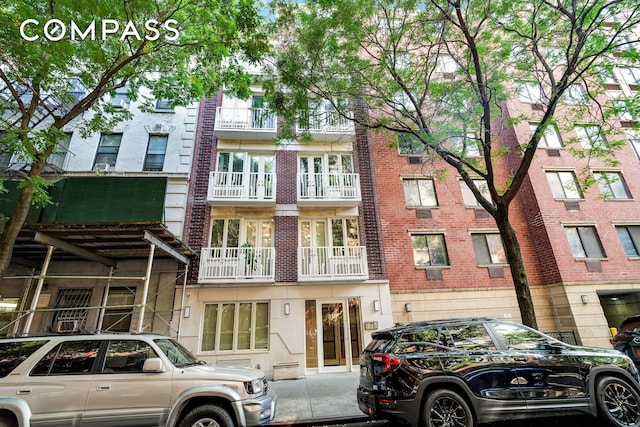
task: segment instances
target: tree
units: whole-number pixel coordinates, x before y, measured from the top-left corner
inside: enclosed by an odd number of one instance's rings
[[[114,125],[132,117],[128,110],[115,108],[108,100],[118,92],[124,92],[129,99],[137,100],[141,86],[150,89],[156,99],[166,99],[171,106],[188,104],[226,85],[242,94],[247,94],[250,78],[241,69],[239,62],[255,62],[268,48],[267,38],[260,28],[261,17],[253,0],[231,0],[222,2],[215,0],[93,0],[89,2],[73,0],[5,0],[0,7],[0,38],[3,42],[0,58],[0,153],[6,153],[25,166],[17,172],[22,172],[19,197],[15,210],[0,235],[0,278],[10,264],[14,243],[32,203],[47,203],[46,183],[41,174],[66,126],[73,126],[85,135],[94,132],[109,132]],[[140,99],[148,108],[153,101]]]
[[[284,0],[272,4],[279,15],[275,22],[281,36],[278,58],[269,88],[273,106],[282,113],[291,126],[298,118],[298,111],[308,109],[315,98],[329,102],[335,112],[371,130],[387,131],[400,137],[400,144],[421,145],[425,155],[438,158],[454,169],[469,187],[482,207],[494,218],[502,238],[514,285],[523,323],[537,328],[535,313],[518,239],[510,219],[510,208],[526,177],[540,140],[551,125],[568,129],[578,122],[598,123],[601,132],[613,134],[619,127],[610,124],[615,116],[638,108],[637,98],[607,102],[600,78],[622,63],[633,67],[637,62],[638,25],[640,5],[635,1],[613,0],[566,1],[530,0],[465,1],[461,0],[321,0],[308,2],[303,6]],[[573,140],[570,148],[575,155],[615,163],[614,152],[623,142],[612,137],[607,145],[592,144],[583,148]],[[503,144],[502,133],[510,126],[534,118],[539,123],[528,141],[520,141],[518,147]],[[537,111],[526,114],[512,114],[508,102],[518,96],[531,98]],[[488,194],[473,181],[475,177],[485,181]],[[566,97],[583,97],[567,107]],[[292,131],[282,135],[286,138],[294,136]],[[509,168],[503,167],[508,154]],[[579,94],[578,84],[585,90]]]

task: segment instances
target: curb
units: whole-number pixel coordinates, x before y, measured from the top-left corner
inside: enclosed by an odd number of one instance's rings
[[[267,425],[270,426],[281,426],[279,427],[294,426],[299,427],[324,425],[328,424],[332,425],[339,424],[347,424],[359,422],[365,422],[372,421],[369,417],[365,416],[355,415],[353,416],[326,417],[310,419],[289,421],[272,422]]]

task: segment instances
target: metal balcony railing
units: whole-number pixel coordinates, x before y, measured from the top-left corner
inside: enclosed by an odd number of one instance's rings
[[[255,173],[233,172],[218,172],[212,171],[210,175],[207,201],[214,201],[274,201],[276,192],[276,177],[275,173]]]
[[[368,278],[368,273],[366,251],[366,247],[362,246],[345,246],[341,247],[299,247],[298,261],[299,265],[298,273],[300,280],[324,280],[339,279],[364,280]]]
[[[199,281],[202,282],[228,281],[232,280],[239,281],[274,281],[275,253],[275,248],[271,247],[238,247],[234,248],[202,248],[199,269]]]
[[[357,201],[361,200],[361,194],[359,178],[359,174],[351,173],[300,173],[298,176],[298,200],[306,200],[310,201],[317,200],[333,200],[337,201],[344,200],[353,200]]]
[[[353,121],[340,115],[335,111],[309,110],[303,110],[298,113],[297,131],[301,132],[318,133],[337,133],[341,134],[354,132],[354,128]]]
[[[215,124],[215,129],[220,130],[237,130],[276,131],[276,114],[265,108],[240,108],[218,107]]]

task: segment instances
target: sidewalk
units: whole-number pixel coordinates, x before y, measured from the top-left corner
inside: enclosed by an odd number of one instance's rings
[[[268,384],[276,393],[278,397],[275,419],[270,424],[283,426],[294,425],[304,425],[310,421],[319,422],[323,420],[367,420],[366,416],[359,410],[356,395],[356,390],[359,383],[358,373],[350,372],[343,373],[327,373],[307,376],[299,379],[273,381]]]

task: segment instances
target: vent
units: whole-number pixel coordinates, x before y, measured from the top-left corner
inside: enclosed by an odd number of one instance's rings
[[[485,209],[481,208],[477,208],[475,209],[474,210],[475,214],[475,218],[478,219],[482,218],[486,218],[490,217],[490,215]]]
[[[432,213],[431,209],[425,208],[418,208],[420,209],[416,209],[416,217],[419,218],[432,218]]]
[[[587,268],[588,271],[602,271],[602,265],[600,261],[586,261],[585,264]]]
[[[579,202],[575,201],[566,201],[564,202],[566,210],[573,211],[580,210],[580,206]]]
[[[427,279],[432,280],[442,280],[443,278],[442,269],[427,269],[426,272]]]
[[[543,104],[537,103],[533,103],[535,104],[531,104],[531,106],[532,110],[537,111],[543,111],[544,109],[544,108]]]
[[[491,266],[492,267],[488,267],[488,269],[489,277],[494,278],[504,278],[504,269],[503,267]]]
[[[409,156],[408,159],[409,164],[415,165],[423,163],[422,162],[421,157],[413,156]]]
[[[547,153],[549,157],[560,157],[560,150],[558,149],[547,149]]]

